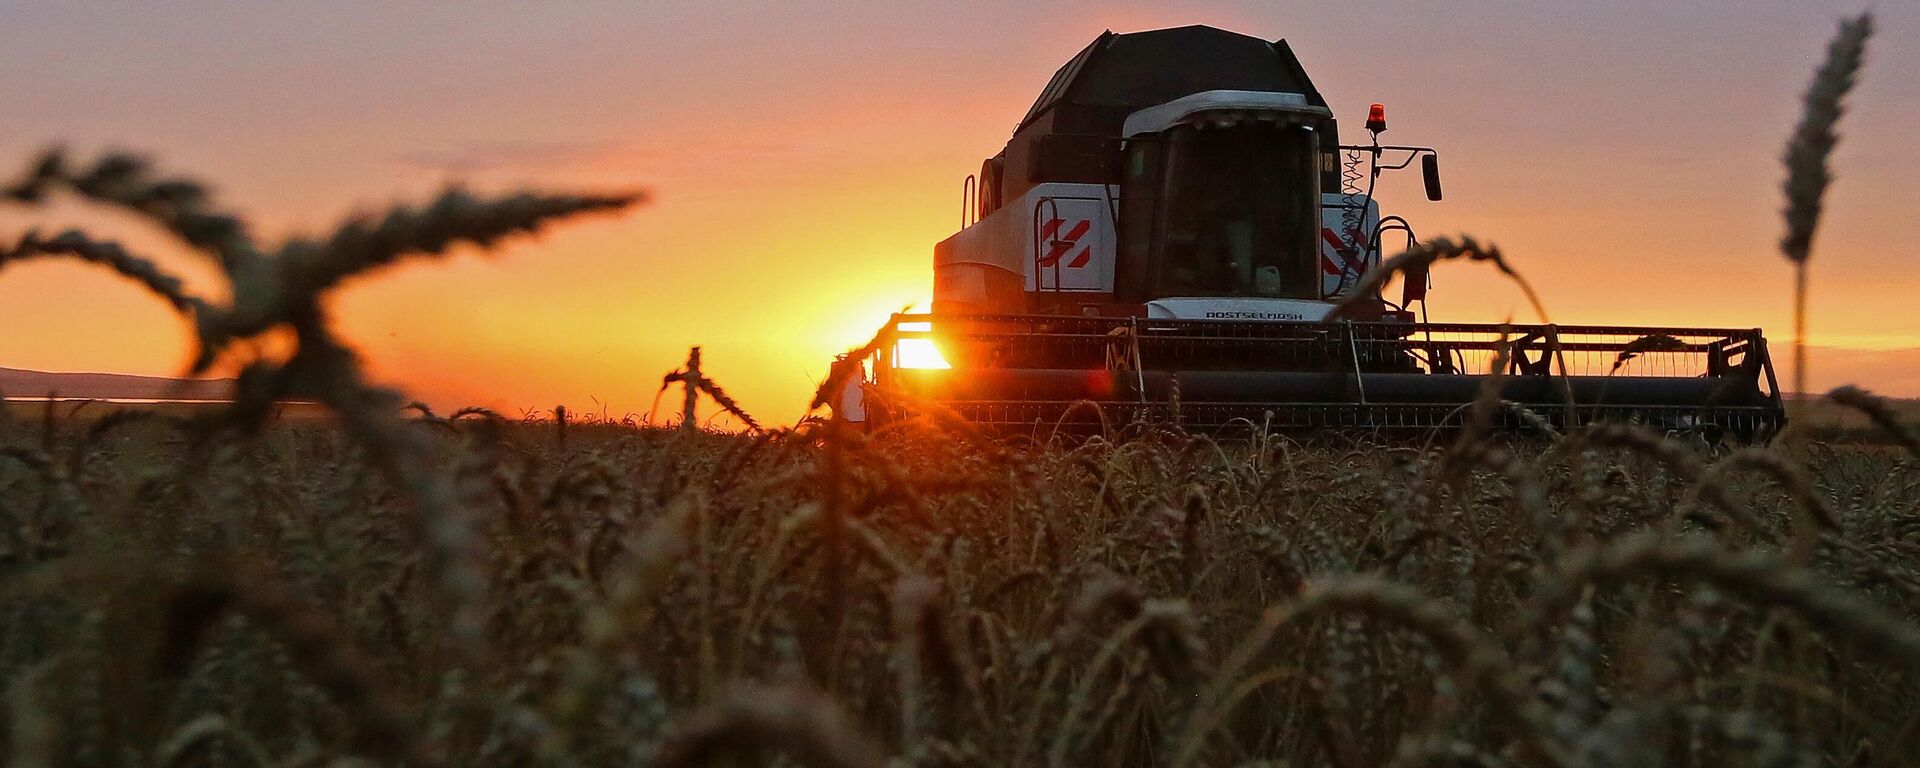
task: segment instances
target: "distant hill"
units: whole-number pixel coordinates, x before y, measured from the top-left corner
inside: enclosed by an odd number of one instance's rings
[[[234,383],[232,379],[189,379],[105,373],[74,373],[48,372],[0,367],[0,393],[10,398],[40,398],[52,393],[60,399],[226,401]],[[1841,384],[1858,384],[1888,398],[1920,399],[1920,348],[1865,350],[1828,347],[1810,347],[1812,377],[1809,389],[1820,395]],[[1789,386],[1790,341],[1777,339],[1772,347],[1782,386]]]
[[[234,383],[232,379],[188,379],[104,373],[69,373],[0,368],[0,392],[9,398],[40,398],[50,395],[66,399],[133,400],[168,400],[187,401],[228,399]]]

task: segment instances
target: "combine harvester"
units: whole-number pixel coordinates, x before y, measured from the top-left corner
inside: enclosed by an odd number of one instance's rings
[[[1380,174],[1421,164],[1428,200],[1442,199],[1436,152],[1428,147],[1383,145],[1384,108],[1373,104],[1365,124],[1368,143],[1342,145],[1334,116],[1288,45],[1206,27],[1196,26],[1128,34],[1105,33],[1058,70],[1006,144],[964,185],[961,230],[936,246],[932,313],[896,316],[877,342],[872,377],[843,391],[838,411],[880,419],[931,400],[982,426],[1021,431],[1055,426],[1082,430],[1164,419],[1203,429],[1239,424],[1281,430],[1424,431],[1458,426],[1500,360],[1499,395],[1539,417],[1503,408],[1496,422],[1509,428],[1628,419],[1661,428],[1753,439],[1778,431],[1785,416],[1765,340],[1757,329],[1465,324],[1425,322],[1428,279],[1423,269],[1404,276],[1398,304],[1365,277],[1381,263],[1381,245],[1417,242],[1405,218],[1381,215],[1372,191]]]

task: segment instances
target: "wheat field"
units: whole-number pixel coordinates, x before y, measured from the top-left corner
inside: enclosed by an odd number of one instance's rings
[[[478,195],[454,188],[427,204],[346,221],[329,236],[263,244],[198,182],[164,175],[143,158],[112,153],[86,163],[55,150],[5,191],[15,205],[66,195],[145,217],[215,263],[231,289],[222,301],[199,297],[151,260],[80,231],[25,235],[0,251],[0,265],[32,258],[79,258],[134,280],[193,320],[196,370],[239,370],[232,406],[203,411],[0,408],[0,752],[11,766],[1079,766],[1908,766],[1920,748],[1920,440],[1893,405],[1855,388],[1834,391],[1820,408],[1859,414],[1844,430],[1797,429],[1768,446],[1709,445],[1618,423],[1521,438],[1470,428],[1417,443],[1354,435],[1214,437],[1167,424],[1133,425],[1121,436],[990,438],[933,410],[870,432],[828,419],[738,433],[570,416],[510,419],[480,408],[442,414],[365,380],[350,344],[331,333],[326,296],[347,278],[644,202],[642,193]],[[1788,152],[1785,255],[1804,277],[1839,115],[1872,26],[1867,16],[1843,23]],[[1389,264],[1450,259],[1509,261],[1467,239],[1436,241]],[[665,380],[740,412],[694,357]],[[278,419],[276,401],[314,402],[330,419]]]
[[[326,765],[350,755],[384,765],[695,765],[723,751],[782,753],[809,765],[1135,765],[1905,765],[1915,738],[1920,601],[1920,467],[1897,447],[1820,444],[1709,455],[1631,428],[1596,428],[1545,446],[1487,438],[1446,452],[1365,442],[1221,441],[1164,430],[1129,441],[1014,449],[920,422],[869,437],[822,427],[755,437],[612,425],[509,422],[476,415],[413,422],[452,479],[448,515],[426,520],[339,430],[323,424],[277,426],[244,443],[199,440],[186,424],[127,416],[10,426],[39,448],[8,448],[4,663],[13,765]]]

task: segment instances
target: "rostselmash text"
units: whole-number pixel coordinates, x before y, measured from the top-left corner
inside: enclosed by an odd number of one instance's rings
[[[1247,311],[1209,311],[1204,314],[1206,319],[1241,319],[1264,320],[1306,320],[1303,314],[1294,313]]]

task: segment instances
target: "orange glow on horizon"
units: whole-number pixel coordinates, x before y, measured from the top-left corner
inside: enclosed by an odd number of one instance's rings
[[[1203,23],[1290,42],[1354,143],[1371,103],[1393,103],[1395,142],[1439,147],[1448,199],[1426,203],[1417,169],[1380,177],[1382,208],[1410,219],[1421,238],[1466,233],[1501,247],[1559,323],[1764,327],[1782,367],[1790,347],[1790,268],[1778,254],[1779,152],[1837,10],[1820,5],[1754,12],[1735,34],[1717,14],[1682,4],[1657,12],[1535,5],[1482,15],[1422,6],[1316,15],[1265,5],[1150,4],[1100,10],[1026,5],[870,8],[857,14],[776,5],[743,13],[722,4],[644,4],[625,11],[523,7],[478,24],[433,5],[398,4],[391,10],[229,8],[80,14],[50,3],[25,5],[0,34],[8,53],[12,124],[0,134],[0,179],[13,179],[44,144],[62,141],[78,154],[128,146],[213,185],[221,204],[247,216],[264,245],[291,234],[323,235],[347,213],[420,200],[454,179],[478,189],[650,189],[654,201],[621,216],[588,218],[504,243],[497,253],[410,264],[351,283],[336,299],[341,335],[360,349],[374,376],[442,410],[462,406],[644,414],[666,374],[699,344],[705,370],[752,414],[773,425],[797,420],[834,356],[867,343],[891,315],[930,296],[932,247],[959,227],[961,180],[995,153],[1054,70],[1101,32]],[[1920,112],[1920,91],[1900,87],[1899,71],[1920,71],[1920,19],[1909,9],[1889,9],[1834,158],[1835,185],[1815,247],[1810,343],[1854,351],[1920,348],[1920,268],[1898,248],[1920,188],[1920,157],[1901,151]],[[91,267],[49,263],[0,268],[0,367],[176,375],[191,353],[190,328],[137,288]],[[0,205],[0,245],[26,229],[82,226],[182,274],[201,295],[220,295],[207,262],[128,216],[64,202],[44,212]],[[1511,286],[1486,266],[1451,262],[1434,269],[1430,319],[1442,323],[1529,320],[1532,312]],[[1829,367],[1892,395],[1920,396],[1918,379],[1854,365]],[[163,22],[169,39],[129,49],[114,44]],[[1488,46],[1436,50],[1427,41],[1471,34]],[[287,56],[260,56],[265,39],[285,44]],[[901,361],[939,362],[932,344]],[[1577,121],[1526,120],[1526,114],[1579,115]],[[1675,145],[1691,135],[1711,152]]]

